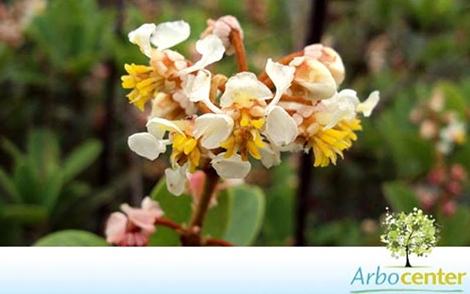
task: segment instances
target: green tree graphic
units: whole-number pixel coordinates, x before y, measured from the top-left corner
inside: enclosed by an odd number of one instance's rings
[[[411,213],[407,214],[403,212],[397,213],[389,213],[387,210],[386,218],[383,224],[385,228],[384,234],[381,236],[381,240],[396,258],[406,256],[406,267],[411,267],[409,259],[409,255],[414,253],[418,256],[428,255],[436,245],[438,240],[438,230],[435,224],[435,220],[431,217],[423,213],[423,211],[416,208]]]

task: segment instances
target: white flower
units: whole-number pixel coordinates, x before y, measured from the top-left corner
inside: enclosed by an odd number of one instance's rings
[[[172,144],[169,141],[163,138],[167,131],[177,132],[181,134],[184,134],[178,126],[172,122],[165,119],[159,118],[152,118],[147,124],[147,132],[138,133],[131,135],[128,139],[128,145],[132,151],[136,153],[140,156],[144,157],[150,160],[155,160],[162,153],[166,152],[166,145]]]
[[[182,75],[190,73],[195,71],[200,70],[211,64],[221,60],[225,51],[225,48],[222,42],[217,36],[213,35],[209,35],[203,39],[196,42],[196,51],[203,57],[193,65],[179,72],[178,75]]]
[[[279,146],[284,146],[290,144],[297,136],[297,125],[293,118],[281,107],[277,105],[282,96],[291,85],[291,83],[294,77],[295,68],[290,66],[286,66],[268,59],[266,66],[266,72],[276,88],[276,93],[272,100],[266,109],[266,133],[267,135],[273,143]]]
[[[272,142],[278,146],[284,146],[289,144],[294,141],[297,136],[297,125],[293,118],[282,108],[280,106],[276,106],[271,109],[267,116],[266,123],[266,128],[265,130],[267,135]]]
[[[454,144],[463,144],[466,139],[466,124],[463,122],[456,119],[453,120],[445,127],[440,131],[440,140],[438,144],[438,150],[445,154],[449,154],[452,150]]]
[[[337,85],[331,73],[326,66],[319,61],[315,59],[303,56],[305,57],[297,57],[292,60],[289,65],[296,68],[294,79],[294,84],[291,89],[295,95],[296,94],[312,100],[318,100],[330,98],[334,95],[337,89]]]
[[[241,160],[241,155],[235,154],[228,158],[225,158],[225,152],[219,154],[211,160],[212,167],[214,168],[219,176],[224,179],[243,179],[248,174],[251,169],[251,165],[250,162]]]
[[[326,47],[321,44],[315,44],[304,47],[304,56],[312,58],[317,60],[327,67],[336,83],[338,87],[345,78],[345,68],[341,58],[339,54],[333,49],[329,47]]]
[[[356,112],[362,112],[365,116],[369,116],[379,100],[379,91],[373,91],[366,101],[361,104],[354,90],[346,89],[333,96],[332,98],[323,100],[318,104],[316,116],[318,122],[324,125],[325,130],[332,128],[343,120],[352,121],[356,116]]]
[[[131,150],[138,154],[138,155],[146,158],[153,161],[162,153],[166,152],[166,145],[160,140],[159,140],[149,133],[145,132],[140,132],[142,133],[138,133],[131,135],[128,139],[128,144]]]
[[[224,114],[215,114],[209,113],[200,116],[195,120],[195,124],[193,133],[196,139],[200,139],[201,145],[208,149],[214,149],[220,147],[221,142],[226,141],[233,130],[234,123],[233,119],[229,116]]]
[[[166,182],[167,188],[169,192],[176,196],[180,196],[185,191],[186,185],[188,179],[187,175],[188,165],[186,164],[183,166],[175,165],[174,168],[168,168],[165,170]]]
[[[258,80],[255,74],[250,72],[241,72],[230,78],[227,82],[225,91],[221,97],[220,102],[221,107],[224,108],[230,107],[232,104],[237,103],[240,107],[251,106],[252,101],[261,100],[266,100],[272,98],[272,93],[268,87],[264,84]]]
[[[148,57],[152,57],[154,49],[151,45],[152,44],[156,46],[156,50],[161,51],[174,46],[184,41],[189,37],[190,31],[189,24],[183,21],[175,21],[171,22],[167,22],[157,25],[150,23],[143,24],[135,30],[130,32],[128,36],[130,42],[139,46],[141,51]]]
[[[151,35],[150,42],[160,51],[170,48],[188,39],[190,32],[190,27],[188,23],[184,21],[179,20],[179,21],[166,22],[158,25],[155,29],[152,36]]]

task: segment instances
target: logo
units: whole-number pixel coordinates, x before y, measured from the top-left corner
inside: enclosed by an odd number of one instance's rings
[[[388,293],[392,292],[399,293],[409,293],[413,292],[424,293],[463,293],[463,284],[467,275],[466,272],[458,271],[444,270],[441,265],[435,269],[425,266],[419,266],[413,267],[409,257],[413,254],[419,257],[427,257],[438,242],[438,235],[439,231],[433,218],[423,213],[423,211],[416,208],[412,212],[407,214],[403,212],[390,214],[387,210],[385,219],[383,223],[384,229],[384,233],[381,237],[381,241],[386,244],[386,248],[391,252],[392,256],[398,259],[403,258],[402,266],[377,266],[373,267],[359,266],[350,280],[350,285],[352,289],[349,293]]]
[[[398,269],[392,270],[378,266],[372,271],[367,271],[360,266],[349,284],[359,290],[351,290],[350,293],[364,293],[397,292],[406,293],[410,292],[437,293],[463,293],[461,287],[467,274],[466,272],[447,272],[440,268],[437,270],[425,269],[416,269],[412,270],[404,268],[400,270]],[[445,288],[441,286],[446,286]]]

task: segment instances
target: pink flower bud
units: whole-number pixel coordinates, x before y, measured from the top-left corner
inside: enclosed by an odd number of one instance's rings
[[[442,207],[442,211],[445,215],[450,216],[454,214],[457,208],[456,202],[451,200],[444,203]]]
[[[447,190],[454,195],[457,196],[461,195],[462,191],[462,187],[460,183],[458,181],[452,180],[447,185]]]
[[[458,181],[463,181],[467,179],[467,173],[465,169],[462,165],[458,164],[456,164],[451,167],[451,177],[454,179]]]

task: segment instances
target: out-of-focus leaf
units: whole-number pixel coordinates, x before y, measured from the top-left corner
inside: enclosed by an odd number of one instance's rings
[[[6,220],[21,224],[35,224],[40,223],[46,221],[48,217],[48,213],[46,208],[42,206],[37,205],[21,204],[7,204],[9,205],[4,205],[0,207],[0,218]]]
[[[296,183],[296,175],[293,168],[287,160],[280,164],[280,165],[270,169],[272,177],[271,182],[272,184],[266,192],[266,214],[263,225],[261,235],[262,240],[261,244],[266,245],[285,245],[289,239],[293,237],[294,223],[293,225],[294,215],[294,206]]]
[[[109,246],[105,239],[89,232],[77,230],[65,230],[50,234],[38,240],[33,246],[94,246],[92,247],[101,246]]]
[[[407,213],[412,211],[414,207],[419,207],[419,202],[415,194],[406,184],[398,182],[391,182],[383,184],[383,191],[388,202],[392,207],[395,212],[405,212]]]
[[[252,244],[261,229],[265,212],[265,195],[259,187],[244,185],[231,188],[233,191],[233,197],[232,212],[227,232],[224,239],[236,245],[243,246]]]
[[[159,203],[165,214],[165,217],[170,219],[176,222],[181,224],[185,223],[188,224],[191,213],[191,208],[192,198],[187,195],[175,196],[168,192],[166,186],[166,182],[163,177],[157,184],[152,191],[150,195],[151,198]]]
[[[456,146],[456,152],[454,158],[453,156],[453,161],[454,163],[458,163],[460,164],[467,169],[467,172],[470,172],[470,144],[466,143],[468,144],[466,144],[462,146]]]
[[[93,164],[98,157],[102,150],[102,144],[98,140],[92,139],[87,141],[75,149],[67,158],[64,163],[63,168],[63,177],[64,183],[68,182],[82,172],[87,168]]]
[[[41,203],[45,205],[49,210],[52,210],[56,204],[62,189],[62,175],[61,171],[57,170],[55,172],[51,173],[49,177],[42,187],[40,195],[41,199],[40,198]]]
[[[22,201],[21,197],[16,188],[13,179],[9,177],[7,173],[2,169],[0,167],[0,193],[3,195],[7,196],[11,201],[16,202],[20,202]]]
[[[413,178],[425,174],[431,167],[434,161],[434,156],[432,143],[419,138],[415,132],[411,131],[409,126],[400,126],[400,118],[395,116],[390,112],[386,113],[383,113],[378,123],[379,128],[382,134],[383,139],[392,152],[392,156],[397,167],[398,176],[406,178]]]
[[[465,229],[470,226],[470,212],[469,208],[465,206],[460,206],[452,216],[443,216],[439,217],[440,233],[440,240],[439,245],[446,246],[462,246],[467,245],[470,241],[470,231]]]
[[[223,238],[226,232],[228,227],[228,223],[230,219],[233,199],[232,190],[227,189],[219,193],[217,197],[217,205],[209,209],[205,223],[203,229],[203,235],[210,236],[214,238]]]
[[[49,174],[56,171],[58,167],[60,154],[57,138],[51,131],[38,129],[31,132],[28,137],[27,148],[31,168],[33,168],[37,178],[42,182],[48,180]]]
[[[457,86],[451,83],[447,82],[442,82],[436,87],[442,91],[445,97],[445,109],[454,111],[459,114],[461,118],[464,118],[467,107],[466,106],[465,100],[461,92]]]
[[[180,241],[179,234],[173,230],[169,228],[161,226],[159,226],[156,233],[152,234],[150,237],[148,246],[176,246],[180,245]]]
[[[29,203],[38,203],[38,194],[40,190],[39,182],[35,174],[27,163],[28,162],[23,162],[16,167],[14,171],[13,177],[17,190],[24,202]]]

